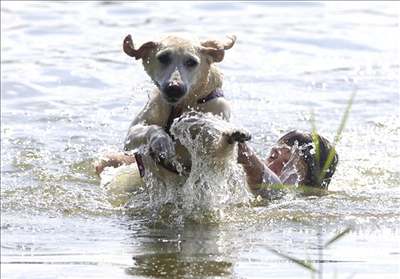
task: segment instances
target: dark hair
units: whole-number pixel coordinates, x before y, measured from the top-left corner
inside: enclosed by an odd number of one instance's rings
[[[319,147],[316,151],[313,141],[313,137],[311,133],[301,132],[294,130],[281,137],[278,141],[279,144],[285,144],[291,147],[296,144],[299,148],[301,158],[306,162],[308,169],[305,179],[303,183],[308,186],[317,187],[327,189],[327,188],[336,169],[338,161],[338,155],[335,149],[326,138],[316,134],[317,142],[319,143]],[[328,158],[330,152],[334,152],[334,156],[322,178],[320,174],[323,169],[325,163]]]

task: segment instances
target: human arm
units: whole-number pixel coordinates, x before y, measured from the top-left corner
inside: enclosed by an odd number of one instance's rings
[[[257,193],[261,189],[263,184],[271,185],[282,184],[282,183],[278,176],[267,167],[264,163],[251,149],[246,143],[238,143],[238,163],[242,165],[246,175],[246,180],[250,189],[253,193]]]
[[[122,165],[128,165],[134,163],[135,163],[135,157],[132,155],[128,155],[121,152],[119,153],[113,153],[107,154],[97,162],[95,164],[96,175],[100,175],[106,167],[114,167],[114,168],[118,167]]]

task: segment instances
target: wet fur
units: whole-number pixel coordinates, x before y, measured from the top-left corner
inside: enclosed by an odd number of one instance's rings
[[[167,78],[174,79],[178,79],[182,82],[186,82],[188,87],[188,92],[174,105],[182,110],[182,113],[193,111],[208,113],[220,116],[224,120],[229,121],[231,113],[230,105],[225,98],[216,98],[205,103],[201,104],[197,104],[197,100],[206,96],[216,89],[222,87],[222,75],[213,63],[217,61],[221,61],[224,55],[224,50],[217,44],[224,45],[216,41],[208,41],[202,46],[199,41],[189,39],[175,36],[169,36],[157,43],[149,42],[145,44],[136,51],[131,43],[131,49],[139,53],[128,54],[138,59],[138,57],[142,59],[144,68],[157,87],[148,102],[131,123],[125,142],[125,150],[135,150],[144,145],[147,151],[151,149],[164,154],[169,158],[175,157],[181,164],[186,166],[191,164],[191,158],[187,151],[179,142],[175,142],[164,130],[171,110],[172,105],[165,100],[160,84]],[[174,53],[176,59],[188,54],[198,57],[200,61],[199,65],[191,72],[187,73],[183,71],[170,73],[164,73],[165,71],[158,62],[156,54],[165,49],[167,49]],[[151,163],[146,165],[146,171],[161,177],[172,176],[177,175],[161,167]],[[147,44],[151,49],[142,48]],[[149,162],[149,158],[146,158],[145,162]]]

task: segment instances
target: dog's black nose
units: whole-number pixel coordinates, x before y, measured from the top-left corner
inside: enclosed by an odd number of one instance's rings
[[[186,86],[183,84],[175,82],[169,82],[163,89],[163,91],[169,101],[174,102],[175,102],[181,98],[186,92]]]

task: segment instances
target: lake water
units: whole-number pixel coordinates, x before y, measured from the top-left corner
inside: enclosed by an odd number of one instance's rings
[[[399,4],[372,2],[288,2],[227,3],[223,2],[160,3],[74,2],[1,2],[1,278],[312,278],[310,271],[272,251],[309,261],[326,278],[398,278],[400,257],[400,200],[399,33]],[[225,76],[224,90],[233,107],[233,123],[248,129],[253,135],[252,145],[263,157],[281,134],[294,128],[310,130],[311,111],[315,114],[317,130],[327,138],[333,139],[350,96],[357,92],[338,150],[340,162],[329,191],[326,195],[288,196],[264,206],[236,208],[218,223],[187,223],[176,227],[156,225],[147,216],[113,206],[92,167],[93,162],[106,150],[120,150],[130,121],[145,103],[153,86],[140,65],[123,53],[121,47],[123,38],[130,33],[137,42],[180,31],[189,32],[204,38],[237,34],[238,40],[219,66]],[[352,231],[325,249],[320,248],[330,238],[349,227]]]

